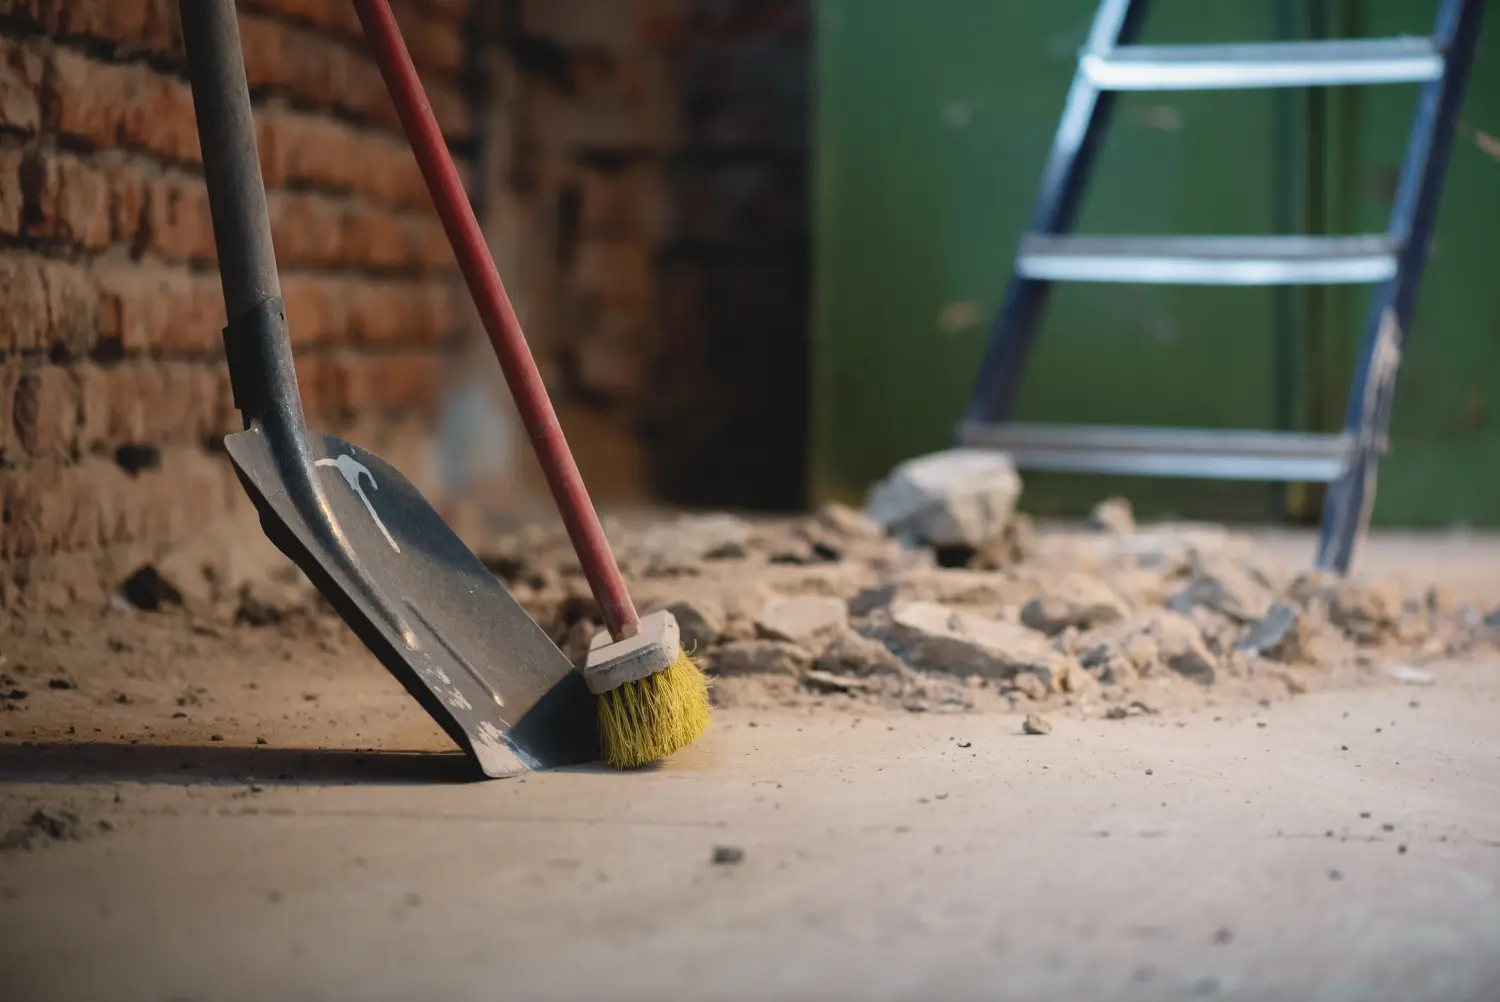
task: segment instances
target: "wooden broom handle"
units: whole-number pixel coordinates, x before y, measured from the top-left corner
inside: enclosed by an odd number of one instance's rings
[[[614,639],[623,639],[639,632],[639,618],[568,445],[513,308],[499,276],[389,4],[384,0],[353,0],[356,10],[479,314],[483,322],[587,580]]]

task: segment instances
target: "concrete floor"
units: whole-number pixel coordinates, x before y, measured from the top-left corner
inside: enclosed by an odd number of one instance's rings
[[[218,784],[100,775],[70,793],[116,795],[114,832],[0,858],[0,996],[43,1000],[286,999],[1105,999],[1492,1000],[1500,998],[1500,664],[1437,666],[1433,687],[1384,686],[1311,695],[1269,707],[1227,706],[1181,718],[1083,721],[1059,717],[1049,737],[1022,737],[1017,717],[722,711],[711,736],[659,771],[624,776],[587,770],[481,784],[449,783],[446,760],[371,753],[360,771],[335,752],[313,770],[324,780],[245,786],[227,757]],[[23,757],[6,762],[9,795],[43,791],[63,781]],[[716,845],[743,849],[740,864],[711,863]]]

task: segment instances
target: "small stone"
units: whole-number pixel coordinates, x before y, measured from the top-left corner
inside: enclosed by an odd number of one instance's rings
[[[884,644],[851,630],[845,630],[827,648],[817,660],[816,666],[819,670],[835,674],[858,675],[901,672],[906,666]]]
[[[1403,606],[1399,595],[1391,588],[1367,582],[1342,581],[1334,584],[1328,597],[1328,616],[1330,621],[1341,629],[1352,639],[1366,643],[1377,643],[1397,630]]]
[[[725,559],[745,556],[753,533],[751,525],[744,519],[729,514],[707,514],[680,517],[669,523],[650,526],[627,552],[638,561],[649,565],[673,567],[689,566],[701,560]]]
[[[906,661],[914,667],[964,676],[979,675],[987,678],[1008,679],[1023,671],[1031,671],[1042,677],[1052,689],[1054,676],[1065,670],[1071,660],[1052,648],[1043,635],[1017,624],[957,612],[938,603],[915,602],[896,610],[892,620],[891,639]]]
[[[1122,620],[1128,611],[1123,601],[1101,582],[1079,577],[1070,579],[1048,594],[1034,598],[1023,607],[1020,614],[1021,622],[1030,628],[1051,635],[1057,635],[1070,627],[1085,630]]]
[[[133,606],[144,611],[157,611],[167,606],[183,604],[184,594],[178,584],[164,575],[156,564],[147,564],[136,569],[120,585],[120,594]]]
[[[1236,649],[1259,655],[1265,655],[1281,661],[1306,660],[1307,656],[1300,630],[1299,613],[1295,606],[1285,603],[1275,603],[1269,607],[1266,615],[1247,626],[1235,644]]]
[[[1388,668],[1387,673],[1390,677],[1404,685],[1419,685],[1424,686],[1433,684],[1435,680],[1433,675],[1428,671],[1414,667],[1402,665],[1396,665]]]
[[[1243,623],[1261,619],[1266,616],[1273,602],[1273,592],[1269,582],[1255,568],[1220,559],[1207,563],[1200,563],[1185,587],[1170,599],[1169,604],[1176,611],[1187,613],[1195,606],[1205,607]]]
[[[817,523],[825,529],[842,536],[858,539],[878,539],[884,537],[885,532],[882,526],[858,510],[836,502],[830,502],[821,507],[816,516]]]
[[[811,665],[812,655],[805,649],[789,642],[768,640],[745,640],[722,645],[710,652],[709,659],[713,673],[724,675],[766,674],[788,676],[796,676]]]
[[[56,677],[49,680],[48,685],[50,689],[57,690],[70,690],[76,688],[76,684],[72,680],[65,677]]]
[[[1013,688],[1034,701],[1040,701],[1046,699],[1049,694],[1048,684],[1033,672],[1021,672],[1016,675],[1012,682]]]
[[[865,509],[869,517],[891,533],[915,543],[939,547],[965,547],[977,550],[1003,534],[1021,492],[1021,481],[1008,454],[985,450],[955,449],[914,459],[898,465],[886,479],[871,489]]]
[[[757,631],[766,639],[785,641],[801,645],[811,650],[826,644],[848,627],[848,610],[845,602],[839,598],[816,595],[799,596],[770,599],[756,618]]]
[[[700,597],[675,601],[666,606],[666,610],[671,613],[678,623],[681,642],[685,650],[695,653],[706,651],[722,637],[727,623],[727,616],[722,604],[710,598]]]
[[[1048,720],[1035,713],[1028,713],[1023,722],[1023,732],[1029,735],[1045,735],[1051,733],[1052,725]]]
[[[1132,506],[1126,498],[1112,497],[1099,502],[1092,510],[1088,520],[1090,527],[1098,531],[1122,535],[1132,534],[1136,527]]]
[[[711,860],[713,865],[738,865],[744,861],[745,853],[743,847],[727,845],[716,845],[713,850]]]

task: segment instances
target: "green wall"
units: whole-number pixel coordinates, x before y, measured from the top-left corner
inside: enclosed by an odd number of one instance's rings
[[[1091,0],[925,0],[817,0],[812,484],[819,497],[854,499],[901,458],[947,446],[964,405],[1095,6]],[[1363,325],[1367,290],[1295,299],[1295,366],[1277,376],[1273,290],[1070,285],[1057,287],[1023,390],[1019,417],[1026,420],[1274,428],[1278,377],[1297,395],[1297,424],[1310,427],[1341,415],[1354,343]],[[1483,408],[1500,409],[1500,283],[1480,280],[1500,257],[1500,161],[1482,152],[1470,135],[1458,147],[1396,411],[1395,453],[1386,463],[1376,518],[1388,522],[1500,522],[1500,432]],[[1276,92],[1123,95],[1085,200],[1079,229],[1090,232],[1250,233],[1275,231]],[[1391,172],[1399,162],[1416,88],[1333,92],[1322,119],[1310,114],[1301,95],[1279,98],[1294,105],[1296,224],[1382,230]],[[1144,510],[1203,517],[1264,518],[1273,514],[1272,492],[1265,485],[1029,475],[1025,504],[1035,511],[1075,513],[1106,492],[1127,491]],[[1274,4],[1259,0],[1156,0],[1142,41],[1160,43],[1274,38]],[[1426,32],[1433,7],[1425,0],[1335,3],[1334,20],[1373,32]],[[1481,55],[1464,115],[1469,127],[1500,136],[1500,65]]]

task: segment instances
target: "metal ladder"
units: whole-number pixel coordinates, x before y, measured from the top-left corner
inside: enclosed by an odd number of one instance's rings
[[[1433,37],[1193,46],[1134,46],[1146,12],[1147,0],[1101,0],[1076,72],[1043,177],[1028,234],[1023,238],[957,441],[964,446],[1006,450],[1021,468],[1086,473],[1328,483],[1316,560],[1318,568],[1346,573],[1373,506],[1378,459],[1386,449],[1396,377],[1428,249],[1460,105],[1480,26],[1484,0],[1441,0]],[[1107,426],[1015,424],[1008,421],[1052,283],[1065,281],[1224,286],[1371,284],[1376,286],[1340,433],[1333,434]],[[1092,161],[1102,138],[1116,92],[1306,87],[1422,82],[1386,234],[1346,236],[1162,236],[1114,237],[1070,235]]]

